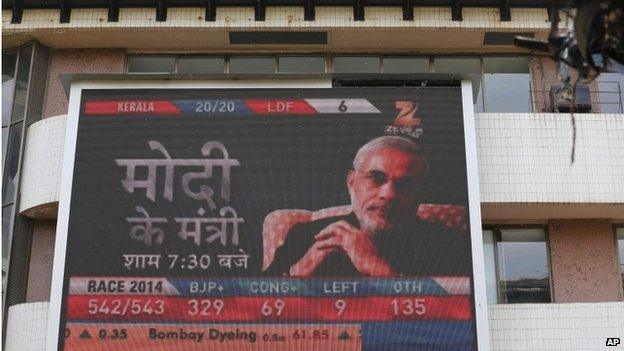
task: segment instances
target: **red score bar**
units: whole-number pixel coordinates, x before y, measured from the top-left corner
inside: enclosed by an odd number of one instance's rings
[[[104,115],[159,114],[172,114],[177,115],[181,113],[180,109],[171,101],[159,100],[110,100],[108,101],[87,101],[85,104],[85,114],[90,115]]]
[[[278,321],[282,320],[311,322],[318,321],[384,321],[407,320],[468,320],[472,318],[472,311],[470,297],[465,295],[443,296],[419,296],[344,298],[265,297],[194,298],[162,296],[77,295],[68,297],[67,319],[72,320],[82,320],[171,321],[208,321],[213,322],[236,321]]]
[[[315,114],[318,112],[304,100],[282,99],[254,100],[250,99],[244,102],[251,111],[257,114]]]

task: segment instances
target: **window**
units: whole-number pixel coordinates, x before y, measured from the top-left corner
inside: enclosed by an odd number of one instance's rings
[[[473,84],[473,96],[475,112],[532,112],[529,56],[429,56],[391,55],[387,56],[373,55],[339,55],[331,57],[321,54],[302,55],[230,56],[186,55],[129,55],[127,73],[143,73],[216,74],[322,74],[328,72],[340,73],[399,74],[437,73],[455,74],[471,79]],[[621,92],[624,87],[624,75],[612,74],[602,74],[598,80],[602,87],[601,99],[604,112],[618,111],[622,106]]]
[[[384,57],[382,63],[383,61],[383,73],[389,73],[387,74],[398,73],[429,73],[429,57],[420,57],[398,56],[396,57]]]
[[[617,241],[620,271],[620,273],[622,277],[622,282],[623,288],[624,290],[624,227],[621,227],[616,229],[616,235]]]
[[[483,85],[484,111],[491,112],[531,112],[530,83],[529,61],[527,57],[483,57]]]
[[[5,313],[7,307],[17,303],[25,302],[27,283],[28,265],[32,235],[31,223],[26,217],[18,215],[19,203],[19,198],[15,195],[19,187],[21,155],[28,126],[40,119],[43,106],[48,64],[49,50],[45,47],[37,43],[29,43],[19,48],[3,51],[2,56],[3,94],[3,117],[2,124],[3,146],[2,213],[2,296]],[[7,282],[11,277],[15,277],[9,287]],[[12,256],[11,251],[21,254]]]
[[[184,74],[220,74],[224,72],[225,63],[225,59],[222,57],[198,56],[186,56],[178,58],[177,73]]]
[[[546,231],[542,228],[522,228],[494,227],[483,230],[484,245],[484,254],[487,294],[488,303],[526,303],[551,302],[548,253],[546,241]]]
[[[325,56],[282,56],[278,58],[278,72],[281,73],[325,73]]]
[[[132,55],[128,57],[128,73],[174,73],[175,69],[175,64],[176,56],[150,55]]]
[[[601,73],[597,79],[598,98],[599,108],[601,113],[624,113],[624,74],[620,73]]]
[[[486,283],[486,295],[488,304],[494,304],[498,303],[498,291],[497,287],[495,243],[494,234],[493,230],[483,230],[483,247],[485,271]]]
[[[275,57],[267,57],[245,56],[239,57],[231,57],[229,63],[230,61],[229,73],[257,74],[270,74],[276,72],[276,61]]]
[[[469,76],[473,83],[473,95],[475,112],[532,112],[530,92],[530,79],[529,58],[525,56],[492,57],[460,57],[438,56],[434,58],[434,72],[439,73],[450,73],[463,74]]]
[[[17,58],[17,52],[9,52],[3,53],[2,62],[2,164],[4,164],[4,159],[5,159],[8,140],[8,127],[12,108],[13,94],[15,83],[15,70]]]
[[[434,73],[446,73],[465,74],[471,78],[473,85],[473,99],[475,112],[483,112],[484,110],[481,83],[481,65],[479,57],[451,57],[439,56],[434,58]]]
[[[381,58],[378,56],[337,56],[333,58],[333,68],[334,72],[339,73],[379,73],[381,66]]]
[[[15,201],[20,155],[22,142],[24,121],[26,117],[26,105],[29,87],[33,49],[32,44],[17,50],[3,52],[2,57],[2,159],[3,170],[2,189],[2,291],[4,296],[7,278],[12,239],[12,231],[15,208]]]

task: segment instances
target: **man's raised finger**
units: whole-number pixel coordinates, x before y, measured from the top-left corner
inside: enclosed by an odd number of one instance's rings
[[[334,249],[340,249],[342,244],[342,240],[340,236],[333,235],[321,240],[317,240],[313,246],[315,248],[319,250]]]
[[[339,224],[341,222],[337,222],[329,225],[323,229],[315,236],[315,240],[323,240],[334,235],[339,234],[339,232],[344,231],[344,227]]]

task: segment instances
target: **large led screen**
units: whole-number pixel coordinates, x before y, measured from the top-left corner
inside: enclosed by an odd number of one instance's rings
[[[316,89],[85,89],[80,96],[68,222],[58,350],[445,350],[477,350],[466,154],[461,89],[458,85],[431,87],[355,87]]]

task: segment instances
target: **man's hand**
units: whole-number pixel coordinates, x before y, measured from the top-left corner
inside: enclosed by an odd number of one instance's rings
[[[317,241],[299,261],[291,267],[289,272],[290,276],[307,277],[312,276],[317,268],[324,260],[329,254],[337,251],[337,249],[331,247],[319,248],[322,244]]]
[[[394,276],[396,274],[392,268],[384,258],[380,256],[369,235],[347,222],[343,220],[329,225],[315,236],[316,242],[313,247],[320,252],[326,252],[326,250],[340,250],[345,252],[357,270],[364,275],[371,276]],[[392,241],[392,238],[387,239]]]

